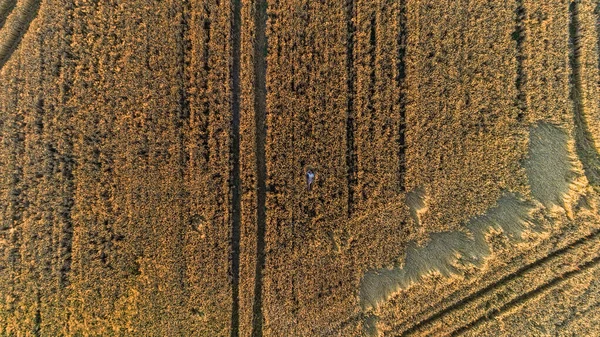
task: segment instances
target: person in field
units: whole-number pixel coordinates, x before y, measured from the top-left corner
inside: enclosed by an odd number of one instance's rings
[[[309,169],[306,173],[306,177],[307,187],[308,191],[311,191],[312,185],[314,181],[315,177],[315,175],[313,171]]]

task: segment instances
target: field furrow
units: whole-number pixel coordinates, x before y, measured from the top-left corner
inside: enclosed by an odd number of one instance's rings
[[[406,192],[406,149],[407,145],[406,140],[406,98],[407,94],[406,73],[406,45],[408,32],[407,29],[406,0],[402,0],[399,4],[398,24],[397,43],[397,48],[398,52],[396,69],[397,67],[396,81],[397,79],[396,89],[399,90],[397,103],[399,116],[398,145],[398,154],[399,166],[398,171],[399,187],[402,192]]]
[[[595,20],[596,34],[596,53],[598,57],[598,61],[597,61],[600,72],[600,2],[597,2],[595,7],[594,10],[594,16],[591,20]]]
[[[231,337],[239,337],[239,287],[240,265],[241,215],[241,192],[240,169],[240,80],[241,26],[241,2],[237,0],[233,0],[231,4],[232,16],[231,42],[232,48],[231,80],[232,90],[231,106],[232,110],[231,131],[231,145],[230,150],[231,166],[230,177],[231,181],[230,185],[231,205],[231,268],[230,272],[232,280],[232,307],[231,330]]]
[[[2,31],[2,36],[0,39],[0,68],[1,70],[11,56],[18,46],[21,40],[28,29],[30,24],[37,15],[42,0],[19,0],[17,5],[9,15],[4,24],[4,27],[1,27]]]
[[[476,336],[494,336],[500,333],[513,333],[521,335],[535,334],[566,335],[586,335],[594,330],[598,317],[597,311],[600,301],[597,294],[599,287],[598,278],[600,274],[600,267],[597,262],[585,263],[580,270],[576,270],[558,279],[526,297],[526,301],[515,300],[513,304],[506,307],[507,310],[487,319],[482,320],[463,333],[463,335]]]
[[[524,5],[523,0],[516,0],[515,15],[515,29],[512,36],[516,44],[515,50],[516,54],[516,74],[515,85],[517,92],[516,103],[519,110],[518,120],[522,121],[525,116],[527,109],[527,101],[524,89],[526,78],[523,68],[524,53],[523,44],[526,38],[525,31],[525,21],[527,14]]]
[[[0,30],[2,29],[9,15],[15,7],[17,3],[17,0],[1,0],[0,3]]]
[[[176,77],[179,79],[178,88],[178,98],[177,116],[175,116],[175,122],[179,153],[177,173],[182,184],[180,188],[183,190],[182,197],[183,198],[179,221],[181,225],[178,228],[176,235],[177,238],[175,256],[182,261],[178,272],[178,285],[182,290],[182,295],[185,299],[189,298],[188,286],[186,278],[187,264],[186,253],[185,249],[186,245],[186,234],[190,231],[189,224],[189,212],[188,191],[185,185],[186,170],[189,165],[189,155],[186,148],[186,134],[189,129],[190,111],[190,101],[188,95],[189,73],[188,68],[190,61],[190,51],[191,47],[189,22],[191,5],[188,0],[182,0],[175,4],[176,9],[179,17],[179,30],[177,38],[177,48],[178,68]]]
[[[370,133],[374,132],[372,123],[376,120],[373,96],[375,89],[375,62],[377,41],[376,36],[376,8],[368,1],[355,1],[355,38],[354,49],[355,93],[353,101],[356,112],[354,118],[355,123],[354,130],[354,138],[353,142],[356,149],[356,185],[354,189],[354,202],[358,212],[365,207],[368,199],[368,186],[376,184],[373,173],[369,169],[369,164],[377,164],[371,162],[373,158],[368,157],[378,155],[373,153],[373,149],[368,147],[371,140]]]
[[[51,57],[53,62],[48,62],[48,70],[43,73],[44,83],[43,87],[44,95],[53,96],[44,101],[45,110],[51,112],[52,117],[42,121],[49,159],[48,167],[46,172],[49,182],[49,212],[46,226],[51,228],[51,237],[44,237],[43,241],[49,241],[53,248],[51,252],[53,260],[49,268],[52,272],[53,282],[52,292],[40,292],[46,296],[42,303],[47,304],[40,312],[40,319],[48,324],[53,332],[60,329],[54,325],[68,316],[66,310],[53,310],[52,308],[67,308],[67,299],[70,293],[69,287],[74,281],[73,271],[74,233],[76,226],[74,222],[76,185],[74,174],[76,162],[76,154],[74,150],[74,112],[71,105],[73,72],[70,46],[72,27],[73,1],[60,1],[62,13],[50,9],[44,13],[46,17],[54,19],[58,28],[56,34],[51,33],[48,28],[43,30],[43,39],[48,38],[43,57]],[[45,328],[41,326],[40,333],[45,333]],[[65,334],[66,326],[59,331]],[[25,48],[24,44],[19,48]]]
[[[254,102],[256,169],[257,187],[256,210],[256,265],[254,277],[254,298],[252,306],[252,336],[258,337],[263,335],[263,303],[262,299],[263,289],[263,270],[265,263],[266,203],[266,191],[267,167],[265,150],[266,146],[266,76],[267,72],[266,55],[268,51],[268,43],[266,34],[267,16],[267,1],[263,0],[255,3],[254,23],[255,33],[253,66],[254,70]]]
[[[60,134],[61,138],[57,139],[56,146],[59,184],[62,199],[58,208],[54,224],[56,228],[55,239],[58,244],[56,272],[59,277],[59,285],[65,289],[70,283],[70,276],[72,261],[73,237],[74,226],[73,221],[73,212],[76,184],[74,176],[75,164],[74,142],[75,136],[73,125],[75,112],[71,103],[73,79],[71,57],[71,36],[67,34],[64,43],[60,62],[61,62],[59,91],[59,103],[63,109],[57,114],[57,118],[52,131],[56,136]],[[70,19],[70,14],[73,8],[71,3],[67,3],[68,13],[65,20]],[[72,27],[67,21],[65,29],[68,33]]]
[[[579,19],[578,32],[581,82],[581,91],[580,95],[583,101],[585,112],[585,122],[595,148],[600,150],[600,52],[600,2],[591,0],[581,0],[578,4]]]
[[[375,135],[375,139],[369,141],[371,146],[375,145],[373,153],[379,152],[377,156],[373,161],[376,165],[375,176],[371,179],[376,182],[371,193],[367,193],[369,206],[372,210],[398,196],[404,189],[404,179],[405,169],[402,154],[405,144],[402,138],[405,131],[403,116],[405,108],[402,95],[406,93],[401,72],[405,62],[404,40],[406,33],[404,12],[405,1],[381,1],[377,6],[377,12],[375,16],[374,39],[376,43],[373,64],[374,89],[373,98],[373,106],[376,113],[373,119],[373,132],[369,132],[371,138]],[[371,186],[371,182],[365,182],[365,186]],[[365,139],[361,137],[361,142],[364,146]]]
[[[355,15],[356,17],[355,0],[348,0],[345,5],[345,17],[347,29],[346,46],[346,84],[347,90],[346,123],[346,156],[348,199],[347,203],[348,211],[348,215],[349,219],[354,211],[355,194],[357,177],[357,164],[355,139],[356,127],[356,113],[355,109],[356,83],[355,56],[356,32]]]

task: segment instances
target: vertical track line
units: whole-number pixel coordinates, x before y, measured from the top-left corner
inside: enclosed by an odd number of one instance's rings
[[[515,85],[517,92],[516,102],[518,110],[517,121],[522,122],[527,109],[525,88],[526,76],[523,70],[523,62],[525,58],[523,43],[525,39],[525,32],[524,21],[526,13],[523,0],[516,0],[515,15],[515,29],[512,37],[516,44],[515,50],[516,52],[516,74]]]
[[[231,82],[232,90],[232,98],[231,143],[230,147],[231,161],[230,183],[231,205],[231,258],[232,294],[231,333],[231,337],[239,337],[239,279],[241,219],[240,178],[240,67],[240,58],[241,10],[241,5],[240,0],[231,0],[232,14],[231,39],[232,45]]]
[[[406,140],[405,136],[407,124],[406,123],[406,87],[405,83],[406,75],[406,67],[405,63],[407,36],[406,20],[406,0],[400,0],[399,23],[398,41],[397,78],[397,87],[399,91],[399,133],[398,137],[399,165],[399,170],[398,174],[399,182],[399,190],[403,192],[406,190],[405,176],[406,174]]]
[[[206,13],[206,18],[204,18],[202,25],[203,32],[205,39],[203,43],[204,45],[201,58],[204,61],[202,66],[204,73],[208,75],[211,71],[210,61],[211,29],[211,9],[209,5],[205,3],[204,6],[204,10]],[[210,147],[209,142],[210,134],[209,130],[210,110],[210,105],[203,99],[202,120],[201,128],[205,131],[201,135],[201,144],[203,149],[204,162],[207,163],[210,161]],[[208,81],[202,81],[202,85],[201,89],[205,93],[208,89]]]
[[[254,76],[254,106],[256,134],[255,139],[256,145],[257,207],[256,211],[257,227],[256,267],[255,274],[254,295],[252,329],[252,337],[260,337],[263,335],[262,324],[263,319],[262,306],[262,274],[265,263],[265,243],[266,221],[266,181],[267,175],[265,146],[266,142],[266,57],[268,52],[268,48],[266,32],[267,16],[267,0],[257,0],[255,4],[255,11],[254,15],[256,34],[256,39],[254,42],[253,58]]]
[[[185,210],[189,211],[188,192],[185,185],[187,167],[189,158],[186,150],[185,133],[189,126],[190,110],[190,103],[187,90],[188,77],[188,64],[189,66],[188,52],[191,48],[189,38],[189,21],[190,4],[189,0],[182,0],[180,11],[180,29],[177,37],[178,41],[178,48],[177,52],[178,64],[177,76],[179,81],[178,115],[175,122],[177,128],[180,154],[178,175],[182,185],[183,195],[179,201]],[[180,215],[179,229],[177,233],[178,253],[181,259],[182,266],[179,271],[179,285],[183,293],[186,294],[186,284],[185,280],[186,268],[186,260],[184,255],[185,239],[187,224],[186,217],[189,212],[182,212]]]
[[[368,103],[367,107],[370,112],[370,115],[373,116],[375,112],[375,108],[374,99],[376,89],[376,73],[375,69],[376,65],[377,43],[377,36],[376,32],[377,28],[377,14],[374,10],[370,21],[369,34],[369,66],[370,70],[369,79],[369,92]],[[369,134],[373,134],[373,126],[371,123],[369,126]]]
[[[582,89],[580,63],[580,49],[578,7],[580,1],[576,0],[571,2],[569,6],[569,46],[570,50],[569,55],[569,62],[571,70],[570,77],[570,97],[573,103],[575,131],[575,141],[577,153],[583,165],[585,175],[591,185],[596,189],[600,189],[600,156],[593,142],[591,134],[587,126],[585,118],[584,104],[582,94]]]
[[[346,7],[347,41],[346,39],[346,65],[347,87],[346,133],[346,155],[348,199],[347,203],[348,211],[348,218],[351,217],[354,211],[354,192],[356,184],[356,150],[354,137],[355,131],[354,121],[355,115],[354,108],[355,86],[354,49],[356,28],[354,22],[354,0],[347,0]]]

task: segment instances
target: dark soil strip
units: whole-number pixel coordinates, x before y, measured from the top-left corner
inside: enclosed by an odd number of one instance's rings
[[[600,156],[594,144],[592,136],[587,126],[585,118],[584,105],[582,94],[581,74],[580,69],[580,44],[579,31],[578,8],[578,1],[572,1],[569,7],[570,16],[569,33],[569,43],[570,51],[569,56],[571,71],[570,78],[571,90],[570,95],[573,102],[575,127],[575,142],[578,156],[582,162],[585,174],[590,184],[597,189],[600,188]]]
[[[209,5],[205,4],[204,9],[206,13],[206,17],[203,19],[202,28],[204,31],[205,40],[203,41],[202,62],[202,67],[205,74],[209,74],[211,69],[210,64],[211,26],[211,10]],[[203,121],[200,127],[202,131],[200,136],[202,152],[204,156],[204,163],[209,163],[210,159],[210,147],[209,142],[210,134],[209,130],[210,110],[210,106],[207,101],[203,101],[204,106],[202,110],[202,119]],[[208,92],[208,78],[201,81],[201,88],[200,92]]]
[[[190,102],[188,96],[188,88],[189,78],[188,73],[189,59],[188,55],[191,48],[191,43],[189,39],[189,24],[190,2],[186,0],[181,1],[179,30],[177,38],[177,60],[178,64],[177,77],[179,82],[178,103],[178,115],[175,122],[177,128],[179,145],[179,178],[182,185],[181,190],[181,194],[177,201],[181,208],[179,227],[177,231],[177,249],[176,253],[181,264],[178,269],[178,280],[180,288],[186,297],[186,287],[185,276],[187,268],[186,259],[184,255],[186,230],[188,222],[186,217],[189,212],[189,207],[188,192],[185,185],[186,171],[189,159],[186,149],[186,131],[189,124],[190,112]]]
[[[179,36],[177,37],[178,41],[177,54],[178,52],[178,74],[177,74],[179,82],[179,110],[178,127],[183,128],[185,121],[189,119],[190,115],[190,104],[187,91],[188,75],[187,68],[188,70],[189,62],[188,53],[191,48],[191,44],[189,40],[189,20],[190,4],[188,0],[183,0],[181,7],[181,18]],[[185,166],[187,162],[182,162],[183,166]],[[183,146],[183,138],[182,136],[181,143]],[[183,136],[183,132],[180,133]]]
[[[41,0],[25,0],[22,7],[18,7],[13,15],[15,14],[19,15],[13,27],[5,27],[2,31],[3,38],[0,39],[0,70],[8,60],[19,44],[22,38],[27,31],[30,24],[37,15],[40,7]]]
[[[406,67],[405,62],[407,38],[406,17],[406,0],[401,0],[400,3],[398,40],[398,48],[397,69],[398,73],[396,81],[399,92],[399,132],[398,138],[399,164],[399,186],[401,192],[406,190],[405,176],[406,172],[406,143],[405,134],[407,125],[406,122],[406,87],[405,83],[406,75]]]
[[[570,271],[564,273],[548,282],[541,285],[529,292],[523,294],[508,302],[499,308],[495,308],[489,311],[484,315],[480,317],[476,320],[454,331],[449,335],[456,336],[478,326],[483,323],[497,318],[502,313],[513,309],[523,305],[531,299],[556,286],[559,286],[568,281],[575,276],[592,268],[600,264],[600,256],[598,256],[593,259],[581,265]]]
[[[346,22],[347,26],[346,55],[347,96],[346,125],[346,155],[347,177],[348,199],[347,203],[348,207],[348,218],[350,218],[354,210],[354,192],[356,184],[356,150],[354,137],[355,131],[354,121],[355,115],[354,108],[355,84],[354,49],[356,28],[353,20],[354,16],[354,0],[347,0],[346,5]]]
[[[39,52],[39,67],[38,71],[40,75],[38,85],[38,95],[35,107],[35,123],[34,127],[35,133],[41,137],[43,133],[44,126],[45,104],[45,94],[44,87],[45,79],[44,75],[46,72],[46,56],[44,53],[44,38],[43,34],[38,34]]]
[[[263,322],[262,303],[262,273],[265,263],[265,243],[266,221],[266,181],[267,175],[265,145],[266,141],[266,68],[267,66],[266,59],[268,48],[266,32],[267,14],[267,0],[257,0],[254,21],[255,19],[256,38],[254,46],[254,107],[256,131],[256,141],[257,195],[257,239],[255,281],[254,288],[253,319],[252,337],[261,337],[263,334],[262,326]]]
[[[17,0],[0,0],[0,29],[2,29],[5,23],[7,18],[12,11],[15,7],[17,2]]]
[[[517,107],[519,110],[517,117],[518,122],[522,122],[527,109],[526,102],[526,95],[524,89],[526,78],[523,68],[523,62],[525,57],[523,47],[523,43],[525,39],[525,34],[524,21],[526,13],[525,8],[523,4],[523,0],[516,0],[515,17],[515,30],[513,33],[512,37],[516,44],[516,77],[515,84],[517,92]]]
[[[232,297],[231,337],[239,337],[239,278],[241,222],[240,175],[240,63],[240,41],[241,19],[241,5],[240,0],[232,0],[231,4],[233,11],[233,17],[231,30],[232,54],[231,82],[232,88],[232,112],[231,135],[231,148],[230,152],[232,165],[230,175],[231,213],[231,255]]]
[[[528,265],[524,266],[482,289],[466,297],[438,312],[419,322],[402,333],[404,335],[415,333],[423,327],[437,320],[441,319],[452,312],[461,310],[471,303],[475,302],[481,297],[492,294],[498,289],[509,282],[522,276],[523,274],[539,267],[543,267],[543,265],[559,258],[564,254],[577,249],[589,240],[594,239],[600,235],[600,230],[597,230],[586,236],[581,238],[570,244],[553,252],[546,256]]]

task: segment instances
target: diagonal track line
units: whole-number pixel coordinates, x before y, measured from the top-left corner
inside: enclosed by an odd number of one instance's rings
[[[596,256],[595,258],[579,266],[574,269],[564,273],[548,282],[541,285],[529,292],[524,293],[498,308],[493,309],[475,320],[459,328],[449,335],[454,336],[459,335],[463,333],[497,317],[502,314],[502,313],[525,304],[529,300],[547,291],[554,287],[559,286],[576,276],[600,264],[600,256]]]
[[[408,329],[401,333],[401,335],[408,335],[416,332],[425,326],[430,324],[456,311],[461,310],[481,297],[487,296],[494,293],[498,289],[510,282],[520,277],[524,274],[534,269],[541,267],[545,264],[552,262],[554,260],[559,259],[565,254],[577,249],[585,244],[589,240],[600,238],[600,230],[595,230],[594,232],[577,240],[574,242],[530,264],[524,266],[516,271],[505,276],[499,280],[478,291],[467,296],[457,302],[434,314],[420,321]]]
[[[41,0],[24,0],[22,4],[12,11],[11,15],[15,15],[14,21],[9,21],[10,26],[3,27],[2,32],[3,38],[0,38],[0,70],[11,56],[21,41],[24,35],[27,31],[32,21],[34,20],[38,13],[41,2]]]

